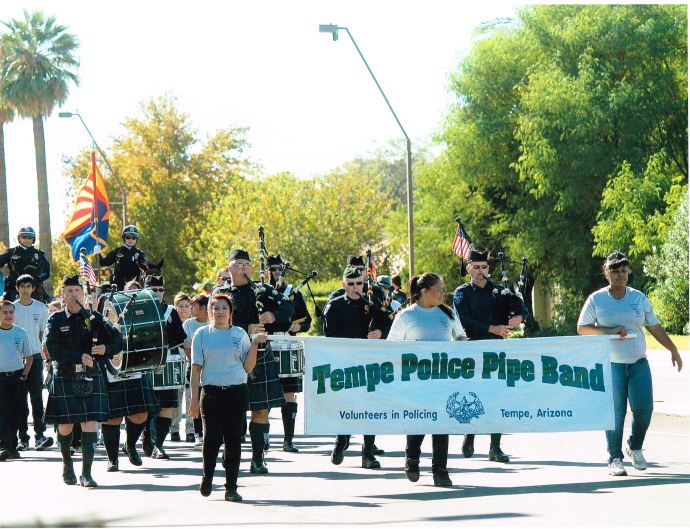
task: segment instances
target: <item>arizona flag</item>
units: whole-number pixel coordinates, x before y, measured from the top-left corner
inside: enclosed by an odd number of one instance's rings
[[[107,238],[110,214],[110,207],[106,188],[101,174],[96,164],[95,151],[91,155],[92,164],[90,173],[87,180],[77,194],[75,208],[70,222],[61,236],[64,241],[71,246],[72,257],[75,262],[80,260],[80,249],[84,248],[87,256],[93,255],[95,246],[100,244],[102,252],[107,249]]]

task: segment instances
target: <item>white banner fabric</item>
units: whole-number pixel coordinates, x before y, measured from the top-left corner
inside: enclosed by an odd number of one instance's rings
[[[527,339],[442,342],[363,340],[331,338],[296,338],[305,342],[305,433],[309,435],[354,434],[474,434],[600,430],[612,429],[614,424],[609,336],[575,336]]]

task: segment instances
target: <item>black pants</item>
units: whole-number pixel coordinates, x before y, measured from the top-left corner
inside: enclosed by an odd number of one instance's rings
[[[31,402],[31,412],[33,420],[33,427],[35,438],[42,437],[46,429],[43,420],[44,411],[43,398],[43,372],[44,362],[40,354],[33,355],[33,362],[27,377],[27,388],[28,396]],[[28,433],[28,422],[29,410],[26,393],[23,399],[25,406],[24,413],[20,420],[19,429],[19,438],[24,441],[28,441],[30,437]]]
[[[249,405],[247,384],[222,388],[218,386],[203,386],[201,394],[200,406],[204,433],[202,449],[203,465],[203,474],[205,479],[212,479],[220,447],[224,442],[225,446],[224,457],[224,465],[226,473],[226,490],[236,490],[241,458],[242,425]]]
[[[21,417],[24,411],[24,406],[21,399],[26,399],[26,395],[25,382],[20,380],[21,370],[18,370],[15,375],[7,376],[3,373],[0,374],[0,449],[5,450],[12,451],[16,450],[18,440],[17,435]]]
[[[449,439],[449,435],[445,434],[432,434],[432,472],[436,472],[440,470],[445,470],[447,466]],[[406,453],[407,457],[412,458],[419,459],[421,452],[421,445],[426,435],[407,435],[407,440]]]

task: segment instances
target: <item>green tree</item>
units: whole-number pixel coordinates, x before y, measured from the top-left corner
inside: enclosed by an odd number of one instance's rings
[[[4,136],[4,124],[11,122],[14,118],[14,110],[9,105],[5,105],[0,95],[0,241],[8,247],[10,243],[7,192],[6,167],[5,159]]]
[[[78,60],[73,56],[78,47],[78,39],[67,31],[68,27],[57,24],[55,16],[46,16],[40,11],[31,13],[24,9],[24,20],[14,19],[3,23],[9,31],[1,35],[3,52],[0,58],[0,75],[3,79],[1,96],[12,105],[20,116],[32,118],[33,124],[38,190],[39,238],[50,262],[52,258],[52,239],[50,225],[50,208],[48,192],[43,118],[52,114],[54,108],[67,100],[71,83],[78,84]]]

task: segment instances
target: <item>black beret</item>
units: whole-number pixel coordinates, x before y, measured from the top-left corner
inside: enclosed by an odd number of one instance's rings
[[[278,254],[274,256],[268,256],[267,263],[268,266],[285,264],[280,254]]]
[[[71,276],[65,275],[63,279],[63,287],[72,286],[79,286],[83,288],[79,275],[77,275],[79,274]]]
[[[249,253],[244,250],[236,249],[231,252],[229,257],[229,261],[232,261],[237,259],[241,259],[250,261]]]
[[[480,252],[473,250],[472,250],[469,257],[468,262],[482,261],[487,262],[488,262],[489,258],[489,250],[483,251],[485,252]]]
[[[346,265],[355,267],[362,266],[366,266],[364,260],[365,259],[361,256],[348,255]]]
[[[361,271],[355,266],[349,266],[345,268],[343,275],[343,279],[353,279],[362,276],[362,271]]]
[[[164,278],[163,276],[147,275],[145,278],[145,286],[148,287],[163,287],[164,285]]]

